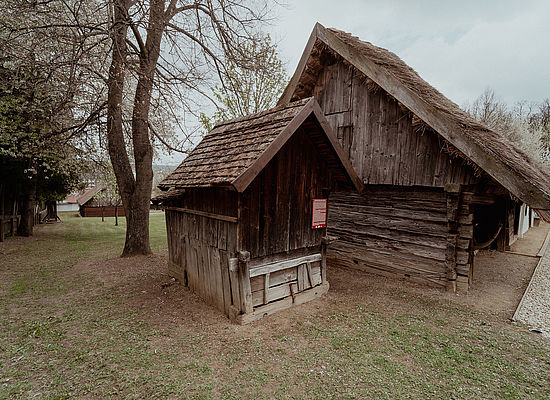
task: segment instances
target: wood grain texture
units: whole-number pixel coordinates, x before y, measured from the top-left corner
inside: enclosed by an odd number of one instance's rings
[[[235,223],[181,211],[176,209],[166,210],[170,271],[207,302],[224,312],[228,311],[231,302],[231,284],[229,280],[229,255],[236,251],[236,242],[237,227]],[[240,296],[239,292],[234,296]]]
[[[424,186],[443,187],[447,183],[471,184],[477,181],[473,170],[460,159],[453,157],[444,151],[444,144],[436,133],[428,129],[419,130],[412,125],[413,114],[401,108],[395,99],[382,90],[373,91],[364,80],[359,78],[359,73],[342,62],[323,67],[313,89],[313,95],[318,94],[317,101],[335,132],[347,132],[346,142],[342,133],[339,139],[354,169],[365,184],[388,184],[410,186],[420,185]]]
[[[286,144],[242,194],[241,203],[241,215],[242,221],[239,225],[240,248],[250,251],[252,259],[280,253],[285,253],[305,248],[319,246],[326,229],[311,229],[311,206],[313,198],[322,198],[325,190],[331,187],[330,172],[309,132],[300,131]]]
[[[340,237],[338,241],[330,245],[327,257],[330,261],[355,268],[362,268],[372,272],[410,277],[443,287],[447,279],[445,266],[447,243],[446,198],[443,190],[439,189],[397,187],[387,186],[370,186],[362,195],[343,192],[332,193],[329,199],[329,234]]]

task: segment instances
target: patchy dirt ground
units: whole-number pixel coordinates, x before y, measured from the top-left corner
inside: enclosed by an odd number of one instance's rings
[[[523,239],[519,239],[512,245],[511,250],[516,253],[487,250],[479,251],[475,257],[473,283],[471,289],[467,294],[457,296],[456,300],[481,311],[489,312],[496,315],[503,319],[511,319],[528,285],[539,259],[536,255],[542,246],[550,228],[550,224],[544,223],[529,230]]]
[[[546,238],[548,232],[550,228],[550,224],[541,220],[540,223],[528,230],[524,236],[524,238],[516,240],[511,246],[510,251],[524,254],[533,255],[537,255],[543,244]]]
[[[536,257],[529,257],[490,250],[478,252],[475,258],[473,285],[468,293],[457,296],[457,301],[462,302],[478,310],[492,313],[503,319],[508,319],[512,317],[519,302],[528,284],[538,260]]]
[[[70,220],[58,225],[41,228],[33,239],[20,238],[0,244],[0,398],[173,398],[222,399],[295,398],[311,399],[396,398],[549,398],[550,392],[550,343],[507,320],[506,307],[476,307],[475,294],[457,296],[419,286],[331,266],[328,271],[331,290],[322,298],[245,326],[232,325],[227,318],[169,277],[166,272],[166,246],[161,216],[154,216],[151,229],[156,255],[122,259],[117,256],[124,239],[123,226],[115,228],[92,220]]]

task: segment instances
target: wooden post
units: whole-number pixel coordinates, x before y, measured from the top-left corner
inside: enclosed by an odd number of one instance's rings
[[[327,281],[327,276],[326,278],[327,270],[326,258],[327,252],[327,246],[329,242],[329,238],[325,236],[321,238],[321,280],[324,285]]]
[[[250,282],[249,265],[250,257],[250,253],[247,251],[239,251],[238,254],[239,276],[239,282],[241,298],[241,311],[245,314],[253,312],[252,300],[252,296]]]
[[[17,196],[14,196],[12,210],[12,215],[10,221],[11,222],[10,227],[10,232],[11,236],[15,236],[17,227],[19,223],[17,219],[17,214],[18,210],[17,203]]]
[[[510,207],[511,200],[507,197],[505,201],[504,201],[502,205],[503,219],[504,219],[502,228],[499,233],[497,237],[496,242],[497,250],[503,252],[507,250],[507,245],[509,241],[509,234],[510,230],[509,219],[509,213],[515,212],[515,207]],[[500,208],[499,202],[495,205]],[[513,231],[513,226],[511,228]]]
[[[264,276],[264,290],[263,303],[266,304],[269,302],[269,296],[270,278],[270,273],[266,273]]]
[[[239,282],[239,275],[238,258],[229,258],[229,272],[231,292],[232,302],[233,307],[239,312],[241,311],[240,287]]]
[[[456,291],[456,287],[457,271],[456,272],[457,243],[459,235],[458,230],[458,220],[460,204],[460,196],[461,186],[458,184],[447,184],[445,187],[447,202],[447,245],[445,258],[447,283],[446,288],[450,291]]]

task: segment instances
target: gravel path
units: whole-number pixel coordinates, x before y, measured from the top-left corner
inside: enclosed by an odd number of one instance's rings
[[[512,319],[525,323],[531,328],[540,331],[543,336],[550,338],[550,246],[547,245],[541,258],[535,270],[530,283]]]

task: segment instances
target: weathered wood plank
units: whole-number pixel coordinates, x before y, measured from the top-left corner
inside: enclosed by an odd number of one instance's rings
[[[305,269],[305,265],[303,264],[301,264],[297,266],[298,270],[297,279],[298,291],[303,291],[305,288],[305,276],[306,278]]]
[[[291,286],[297,283],[296,281],[292,281],[275,287],[270,288],[267,296],[271,301],[275,301],[285,297],[291,296],[292,292],[291,291]],[[264,301],[264,290],[252,293],[252,305],[255,307],[262,304],[266,304]]]
[[[239,277],[239,273],[238,258],[229,258],[229,272],[230,282],[232,301],[232,305],[240,312],[242,311],[241,306],[241,302]]]
[[[294,305],[299,305],[317,298],[326,293],[329,289],[328,281],[327,283],[320,285],[297,294],[293,297],[286,297],[280,300],[257,308],[250,314],[243,314],[236,316],[235,321],[240,324],[244,324],[252,322],[261,318],[291,307]]]
[[[238,254],[239,284],[241,304],[241,311],[246,314],[252,312],[252,296],[250,284],[250,278],[248,262],[250,261],[250,253],[246,251],[240,251]]]
[[[259,275],[263,275],[267,273],[272,273],[281,270],[294,267],[305,263],[310,262],[321,261],[321,254],[316,254],[287,260],[283,260],[269,264],[264,265],[255,267],[250,269],[249,273],[251,278]]]
[[[224,288],[222,278],[222,270],[221,266],[222,262],[220,252],[217,248],[211,247],[210,251],[211,275],[212,273],[214,280],[214,286],[213,284],[215,290],[214,294],[214,298],[217,308],[221,311],[225,311],[224,294]]]
[[[297,267],[291,268],[275,272],[270,274],[269,285],[271,286],[275,286],[297,280]],[[251,278],[251,289],[253,293],[263,290],[265,285],[265,281],[264,277],[267,275],[260,275]]]
[[[269,273],[264,275],[264,286],[263,303],[266,304],[271,300],[269,296],[270,280],[270,275]]]
[[[182,212],[185,213],[192,214],[209,218],[235,223],[237,222],[237,218],[235,217],[218,214],[211,213],[203,211],[192,209],[180,207],[166,207],[165,210]]]
[[[378,261],[378,257],[369,258],[364,253],[362,256],[369,259],[367,261],[361,258],[351,257],[346,253],[331,249],[328,254],[328,262],[332,264],[346,267],[393,278],[397,277],[410,279],[412,281],[427,284],[431,286],[436,286],[442,288],[446,287],[447,281],[444,271],[437,273],[427,271],[420,269],[414,269],[409,266],[403,268],[399,263],[392,263],[389,264],[384,261]]]
[[[266,290],[265,286],[259,290],[252,291],[252,303],[254,307],[281,299],[281,298],[298,294],[313,287],[322,284],[320,267],[312,268],[311,280],[315,283],[312,285],[308,283],[300,289],[300,288],[296,279],[277,285],[271,285]],[[291,289],[294,285],[298,286],[294,292]]]
[[[231,304],[232,306],[231,291],[231,287],[229,273],[229,256],[227,252],[223,250],[219,250],[220,258],[220,271],[221,279],[223,294],[223,299],[224,311],[226,315],[229,315]]]

